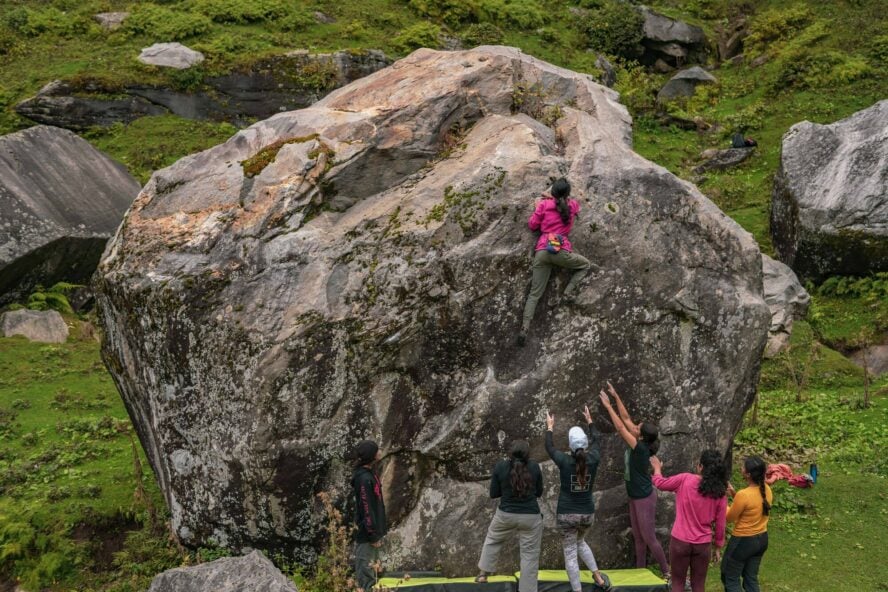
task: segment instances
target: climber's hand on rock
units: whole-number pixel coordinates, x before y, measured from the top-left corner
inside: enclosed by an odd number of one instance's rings
[[[555,423],[555,419],[554,415],[548,412],[547,413],[546,423],[547,429],[548,431],[552,431]]]
[[[593,423],[593,420],[588,405],[586,405],[583,412],[583,415],[587,423],[589,424]]]

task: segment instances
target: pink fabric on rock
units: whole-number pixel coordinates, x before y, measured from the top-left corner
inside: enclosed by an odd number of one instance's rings
[[[681,541],[693,544],[709,543],[713,540],[712,525],[716,525],[714,538],[716,546],[723,547],[725,539],[727,496],[715,499],[701,495],[698,490],[701,476],[690,473],[682,473],[668,478],[658,475],[652,475],[652,481],[655,487],[662,491],[672,491],[676,493],[676,516],[671,535]]]
[[[537,251],[546,249],[547,234],[552,233],[559,234],[564,237],[562,248],[568,252],[572,252],[572,246],[568,238],[576,216],[580,210],[580,205],[575,199],[569,199],[568,203],[570,214],[569,222],[565,224],[556,208],[556,200],[552,198],[543,198],[537,205],[534,212],[528,220],[528,225],[531,230],[542,232],[535,249]]]

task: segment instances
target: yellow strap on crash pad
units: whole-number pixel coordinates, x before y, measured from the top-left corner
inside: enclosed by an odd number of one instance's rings
[[[664,585],[666,581],[653,574],[650,570],[642,568],[630,569],[602,570],[609,578],[613,587],[622,586]],[[569,579],[565,570],[539,570],[538,577],[538,582],[568,582]],[[580,572],[581,583],[594,583],[592,572],[584,570]],[[515,573],[516,578],[520,575],[520,571]]]
[[[378,586],[386,588],[406,588],[416,586],[439,584],[475,583],[474,577],[458,578],[447,578],[439,577],[435,578],[423,577],[406,579],[396,578],[383,578],[378,581]],[[494,576],[492,575],[487,577],[487,583],[497,583],[508,582],[513,583],[517,581],[515,577],[509,576]]]

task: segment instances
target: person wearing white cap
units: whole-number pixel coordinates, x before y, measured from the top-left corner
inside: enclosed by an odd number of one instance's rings
[[[583,413],[587,426],[586,430],[578,426],[569,429],[568,438],[571,454],[567,454],[556,449],[553,442],[554,415],[547,413],[545,442],[546,450],[560,470],[560,489],[557,507],[557,526],[562,531],[565,566],[572,590],[576,592],[582,591],[578,556],[592,572],[598,589],[610,589],[610,583],[606,575],[600,572],[591,549],[584,539],[586,533],[591,526],[594,509],[592,490],[600,459],[599,433],[595,428],[587,405]]]

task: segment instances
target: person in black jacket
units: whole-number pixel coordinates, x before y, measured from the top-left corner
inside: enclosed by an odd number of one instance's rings
[[[577,426],[571,427],[568,437],[571,454],[567,454],[556,449],[553,441],[554,415],[547,413],[545,442],[546,450],[559,469],[560,483],[556,522],[563,535],[563,548],[566,568],[572,591],[578,592],[582,591],[578,555],[592,572],[596,583],[602,589],[611,588],[608,579],[599,570],[591,549],[583,538],[591,525],[594,508],[592,489],[600,461],[599,433],[594,427],[590,411],[587,405],[583,413],[587,426],[586,431]]]
[[[509,459],[499,461],[493,468],[490,485],[490,498],[500,498],[499,506],[490,524],[478,564],[480,574],[475,581],[486,584],[488,575],[494,573],[498,556],[506,540],[517,533],[519,537],[520,565],[519,592],[537,592],[537,585],[543,524],[541,512],[537,500],[543,493],[542,473],[538,464],[529,459],[529,443],[523,439],[512,442]]]
[[[359,588],[365,592],[370,592],[376,582],[376,572],[372,564],[378,561],[380,548],[387,530],[386,517],[380,481],[372,467],[382,457],[378,446],[374,441],[364,440],[357,445],[354,452],[355,460],[351,483],[354,489],[356,506],[355,520],[357,525],[355,557],[355,573]]]

